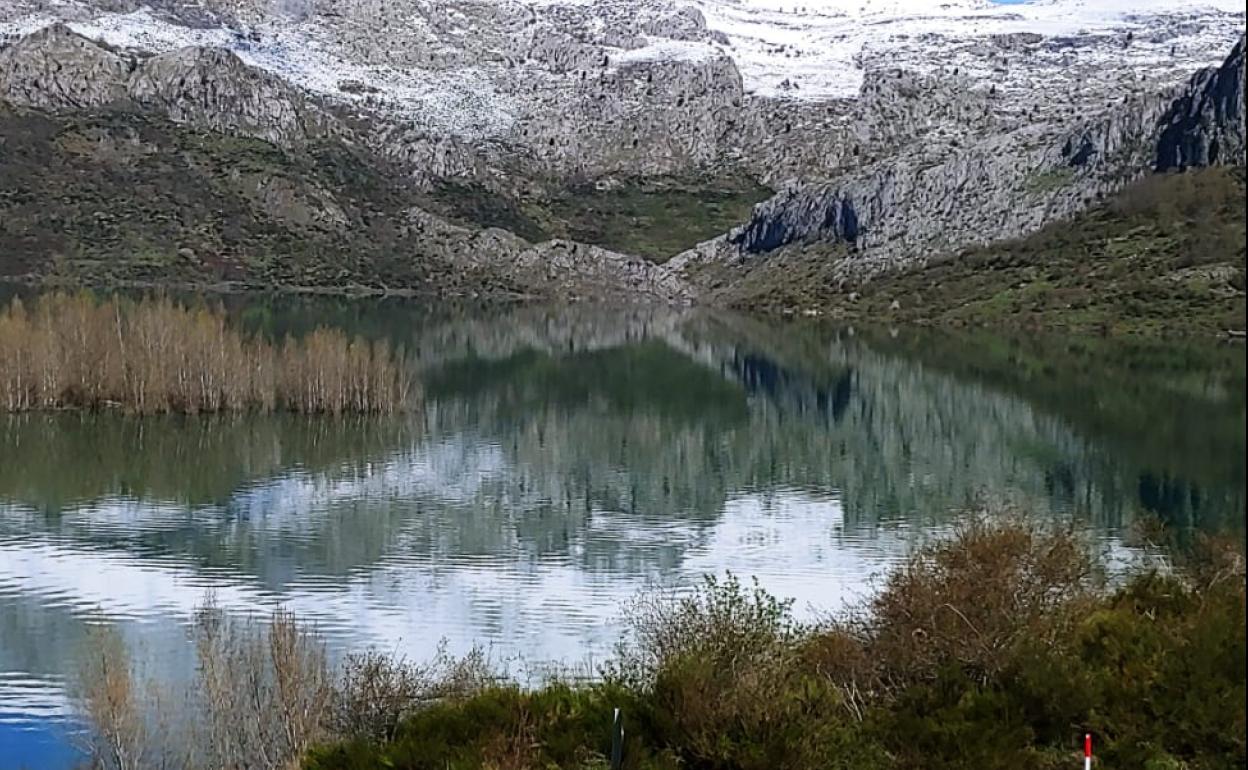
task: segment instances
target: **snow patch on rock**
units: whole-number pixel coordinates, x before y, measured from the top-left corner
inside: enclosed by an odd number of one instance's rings
[[[1244,7],[1238,0],[1095,0],[1055,0],[1001,5],[983,0],[694,0],[709,29],[726,33],[731,45],[728,50],[741,72],[748,94],[808,100],[854,97],[859,91],[867,63],[878,62],[893,66],[921,66],[945,44],[940,39],[969,40],[1029,32],[1049,37],[1145,32],[1173,21],[1191,21],[1171,39],[1142,42],[1141,55],[1160,59],[1175,45],[1204,52],[1201,61],[1179,58],[1185,65],[1212,66],[1235,35],[1234,28],[1243,29]]]
[[[187,47],[210,47],[230,50],[245,63],[273,73],[313,94],[363,106],[411,119],[426,130],[469,139],[500,135],[511,129],[516,111],[508,96],[497,91],[493,79],[477,67],[462,67],[451,76],[427,70],[352,62],[335,53],[332,38],[322,24],[310,20],[294,24],[273,21],[246,32],[226,27],[194,28],[175,24],[144,8],[127,14],[101,14],[90,20],[66,23],[74,32],[115,46],[158,54]],[[16,36],[43,28],[58,20],[43,14],[1,27],[0,31]]]

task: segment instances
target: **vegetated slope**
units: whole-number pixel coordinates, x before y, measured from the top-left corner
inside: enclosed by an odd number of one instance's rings
[[[564,238],[638,256],[660,263],[749,219],[752,207],[772,194],[769,189],[740,174],[728,173],[703,179],[695,175],[616,179],[600,184],[580,183],[539,194],[504,195],[480,185],[445,180],[437,185],[427,205],[433,211],[466,226],[503,228],[531,241]]]
[[[52,115],[0,106],[0,276],[28,275],[93,283],[155,282],[192,284],[226,282],[271,286],[398,286],[454,293],[457,287],[505,291],[513,288],[453,266],[410,234],[402,213],[413,201],[393,181],[342,145],[311,145],[304,151],[288,151],[258,140],[190,129],[157,117],[130,112],[99,112]]]
[[[742,266],[740,275],[727,279],[704,266],[700,277],[716,300],[735,307],[786,313],[813,311],[848,319],[975,326],[1050,327],[1082,331],[1205,334],[1245,329],[1245,173],[1243,167],[1222,167],[1185,173],[1155,175],[1139,180],[1108,201],[1067,221],[1053,223],[1026,237],[971,250],[857,284],[840,281],[836,261],[854,258],[845,247],[818,245],[787,250],[773,258]]]
[[[108,109],[51,113],[0,106],[0,278],[32,282],[284,289],[327,291],[391,291],[445,297],[496,297],[679,299],[682,287],[644,260],[581,244],[554,241],[532,244],[502,230],[459,227],[428,213],[429,197],[380,158],[331,135],[283,148],[263,140],[191,128],[147,112]]]
[[[409,215],[413,208],[428,209],[472,230],[499,226],[535,243],[556,237],[571,238],[660,261],[729,226],[766,193],[763,188],[731,180],[713,190],[690,183],[640,183],[609,191],[573,190],[553,200],[533,198],[517,203],[483,188],[446,184],[431,192],[418,191],[383,160],[330,137],[288,149],[260,140],[195,129],[157,116],[125,110],[50,113],[0,106],[0,276],[48,277],[97,284],[144,282],[167,284],[235,283],[264,286],[394,289],[450,295],[509,295],[527,291],[499,271],[469,264],[450,253],[464,234],[420,233]]]

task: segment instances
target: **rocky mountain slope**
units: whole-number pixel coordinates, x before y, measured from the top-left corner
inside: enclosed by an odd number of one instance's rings
[[[519,169],[528,177],[649,175],[740,166],[767,183],[832,174],[923,135],[933,145],[1035,122],[1034,111],[1042,108],[1044,124],[1104,110],[1130,92],[1149,92],[1179,83],[1190,70],[1217,62],[1243,28],[1243,9],[1232,0],[1134,0],[1093,10],[1074,0],[1004,6],[981,0],[875,0],[865,3],[823,0],[787,7],[772,0],[406,0],[400,3],[343,0],[201,0],[191,3],[84,0],[5,0],[0,5],[0,30],[20,36],[59,19],[86,36],[129,50],[158,54],[193,46],[230,50],[244,62],[369,119],[371,143],[407,162],[422,176],[498,176]]]
[[[552,239],[535,245],[498,228],[463,228],[425,211],[440,204],[411,185],[407,171],[354,142],[358,135],[330,107],[225,50],[193,47],[151,56],[115,50],[54,23],[0,50],[0,250],[0,275],[98,283],[140,283],[409,292],[457,296],[607,297],[623,292],[640,299],[680,301],[687,293],[677,280],[645,260],[593,246]]]
[[[1145,176],[1105,201],[1071,218],[1049,224],[1026,237],[941,256],[867,280],[848,280],[839,263],[849,257],[818,246],[793,247],[736,267],[730,280],[716,279],[706,266],[704,302],[772,313],[815,313],[849,322],[1061,330],[1085,333],[1220,335],[1243,332],[1245,315],[1245,265],[1244,168],[1219,167]]]
[[[1044,120],[985,135],[936,159],[920,155],[929,149],[920,143],[904,146],[890,155],[850,171],[831,182],[796,184],[755,208],[750,221],[721,238],[680,257],[675,263],[690,272],[707,263],[743,263],[790,246],[820,243],[845,247],[836,269],[844,281],[857,280],[963,248],[1025,235],[1047,223],[1069,218],[1146,173],[1244,162],[1244,41],[1242,36],[1220,66],[1201,70],[1186,83],[1157,93],[1129,94],[1107,111],[1063,124]]]
[[[639,295],[668,301],[704,297],[794,249],[828,251],[832,283],[854,281],[969,246],[1022,235],[1084,210],[1149,170],[1243,162],[1243,10],[1229,0],[1127,0],[1090,9],[1073,0],[997,5],[981,0],[877,0],[864,4],[827,0],[787,8],[770,0],[403,0],[206,0],[139,4],[131,0],[0,0],[0,104],[4,106],[0,162],[8,208],[0,234],[20,247],[3,272],[38,274],[95,264],[106,250],[109,268],[82,267],[84,277],[161,276],[158,269],[132,270],[121,246],[100,240],[91,227],[55,229],[44,216],[115,218],[106,205],[46,210],[44,195],[113,197],[110,185],[144,179],[149,199],[133,213],[167,209],[170,225],[150,240],[168,263],[184,251],[217,255],[179,278],[336,287],[342,283],[471,293],[474,276],[493,275],[481,291],[548,296]],[[339,266],[335,249],[380,254],[402,269]],[[191,183],[222,197],[178,211]],[[252,142],[242,157],[266,159],[258,172],[233,159],[234,141]],[[226,228],[225,210],[246,211],[254,228]],[[117,231],[155,234],[149,222],[121,218]],[[349,169],[320,166],[324,157],[349,158]],[[71,176],[39,175],[31,158]],[[661,268],[619,249],[659,260],[686,249]],[[779,192],[744,214],[769,185]],[[738,216],[741,225],[699,244]],[[662,230],[666,237],[632,237],[641,230]]]

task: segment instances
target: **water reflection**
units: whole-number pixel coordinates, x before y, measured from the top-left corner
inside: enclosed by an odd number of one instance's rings
[[[724,314],[656,309],[529,308],[451,313],[393,303],[232,301],[237,320],[267,334],[301,333],[327,317],[366,335],[392,337],[425,384],[427,406],[419,416],[382,420],[306,420],[287,416],[135,419],[120,415],[28,415],[0,419],[0,739],[53,723],[69,711],[68,687],[89,622],[116,622],[164,677],[190,675],[184,623],[209,586],[223,606],[241,614],[285,604],[319,624],[338,650],[369,644],[423,658],[445,637],[457,651],[477,641],[492,644],[497,655],[573,659],[610,649],[620,602],[648,583],[687,585],[702,573],[729,570],[758,576],[766,587],[805,606],[830,607],[864,592],[868,579],[981,494],[1012,497],[1039,515],[1071,515],[1109,541],[1140,512],[1196,527],[1243,527],[1244,372],[1241,350],[1026,342],[772,326]],[[63,746],[62,738],[25,733],[27,746]]]

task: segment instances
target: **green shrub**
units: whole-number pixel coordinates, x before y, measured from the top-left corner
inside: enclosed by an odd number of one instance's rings
[[[741,768],[864,767],[865,752],[850,728],[840,689],[802,664],[804,642],[810,632],[792,620],[790,604],[775,599],[756,585],[747,590],[732,574],[722,581],[708,577],[700,588],[688,596],[645,596],[629,609],[630,633],[610,671],[612,681],[631,687],[638,694],[639,712],[646,732],[656,744],[670,748],[688,766],[717,769]]]
[[[382,744],[359,739],[313,751],[305,766],[311,770],[362,770],[382,767],[409,770],[466,770],[470,768],[587,768],[605,766],[605,758],[609,753],[614,709],[630,702],[631,696],[610,686],[580,687],[556,684],[531,692],[512,686],[490,688],[464,700],[443,702],[420,711],[405,721],[392,741]],[[663,770],[676,765],[664,756],[652,756],[640,737],[626,731],[627,767],[639,770]]]
[[[556,683],[536,690],[495,686],[419,708],[402,720],[390,740],[351,740],[313,751],[306,766],[315,770],[360,770],[381,767],[423,770],[605,768],[614,708],[623,709],[626,725],[625,767],[631,770],[835,770],[839,768],[1053,770],[1078,766],[1083,733],[1094,734],[1100,769],[1227,770],[1245,766],[1245,577],[1242,547],[1201,541],[1184,552],[1174,550],[1168,570],[1140,568],[1111,587],[1102,580],[1099,563],[1071,532],[1029,526],[1017,518],[975,519],[949,539],[921,549],[886,581],[879,594],[860,609],[817,627],[795,623],[788,604],[733,578],[707,581],[691,594],[646,596],[631,607],[628,637],[602,682],[579,687]]]
[[[1244,767],[1245,760],[1245,655],[1245,616],[1242,572],[1237,579],[1202,585],[1154,573],[1137,576],[1112,597],[1107,606],[1087,619],[1079,629],[1076,652],[1095,700],[1089,719],[1106,737],[1105,762],[1129,768],[1173,757],[1186,758],[1192,768]]]

